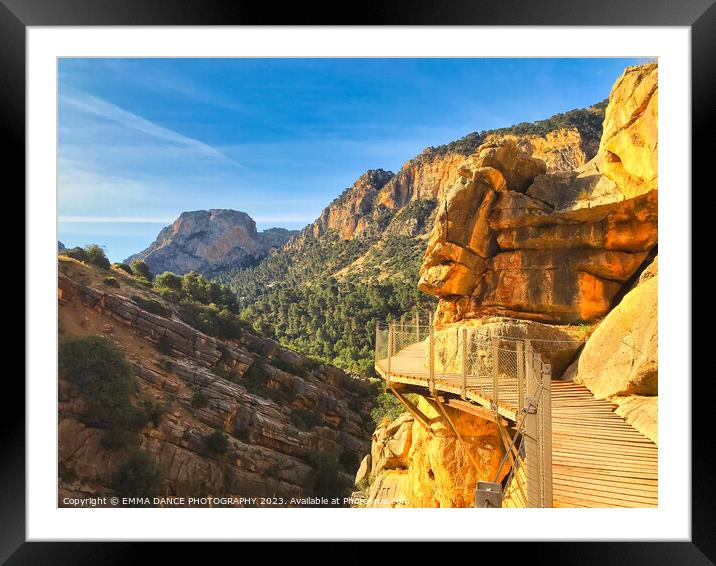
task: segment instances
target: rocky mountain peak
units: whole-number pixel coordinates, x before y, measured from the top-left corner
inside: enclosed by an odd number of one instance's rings
[[[266,256],[272,248],[281,247],[295,232],[280,228],[272,228],[262,232],[257,231],[255,221],[245,212],[228,209],[211,209],[184,212],[170,225],[161,230],[155,241],[145,250],[126,259],[126,263],[140,258],[145,261],[154,274],[169,271],[179,274],[195,271],[205,274],[224,268],[250,265]]]

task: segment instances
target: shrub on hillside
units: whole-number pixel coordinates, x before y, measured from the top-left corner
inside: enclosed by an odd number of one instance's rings
[[[82,247],[75,247],[68,249],[62,250],[59,255],[65,256],[83,262],[87,262],[87,255],[85,251]]]
[[[209,401],[207,396],[200,391],[196,391],[193,395],[191,401],[191,406],[195,408],[203,408],[207,406]]]
[[[255,333],[253,329],[249,323],[230,311],[228,308],[219,309],[215,304],[204,305],[189,302],[180,304],[180,315],[182,320],[203,333],[223,339],[234,338],[239,338],[247,332]]]
[[[124,263],[113,263],[112,266],[118,269],[125,271],[128,275],[133,275],[132,269],[131,268],[128,264]]]
[[[85,252],[87,257],[87,262],[93,265],[102,269],[109,269],[111,265],[105,254],[104,250],[100,246],[96,244],[90,244],[85,248]]]
[[[267,381],[269,377],[269,374],[265,367],[259,361],[255,361],[246,370],[240,383],[245,386],[247,390],[253,393],[263,395],[267,394]]]
[[[216,454],[224,454],[228,450],[229,444],[227,435],[221,429],[215,429],[205,440],[207,448],[212,452]]]
[[[161,419],[168,409],[168,405],[165,403],[147,398],[145,398],[141,405],[148,421],[152,423],[156,428],[160,423]]]
[[[154,283],[155,287],[164,287],[180,292],[182,291],[182,284],[183,278],[171,272],[165,272],[158,275],[154,279]]]
[[[120,286],[116,278],[111,276],[110,276],[103,278],[103,283],[108,286],[116,288],[119,288]]]
[[[130,455],[118,469],[115,478],[115,483],[118,491],[122,496],[129,497],[152,497],[161,493],[162,481],[160,470],[152,457],[145,451],[136,451]]]
[[[171,311],[159,302],[153,299],[147,299],[140,296],[136,295],[131,297],[131,300],[141,309],[154,314],[165,317],[170,317]]]
[[[171,354],[172,350],[172,339],[165,335],[159,338],[157,345],[157,350],[161,353],[167,356]]]
[[[86,336],[61,341],[59,349],[59,373],[84,400],[85,410],[83,418],[88,424],[106,429],[101,443],[107,448],[120,448],[137,443],[136,432],[148,424],[149,419],[146,413],[131,402],[138,388],[130,366],[120,349],[104,336]]]
[[[322,451],[312,453],[309,457],[309,463],[313,469],[314,481],[314,490],[317,496],[331,498],[345,496],[349,490],[349,486],[340,478],[340,466],[338,458],[335,453]]]
[[[170,272],[165,272],[155,277],[153,283],[153,289],[164,298],[175,303],[179,303],[183,299],[182,281],[182,277],[176,275]]]
[[[130,366],[120,349],[108,339],[102,336],[87,336],[68,339],[60,343],[59,350],[59,373],[74,387],[83,394],[95,400],[101,405],[114,406],[118,403],[127,399],[136,391],[137,387]]]
[[[146,263],[142,260],[134,260],[131,264],[131,269],[134,275],[140,278],[146,279],[148,281],[152,281],[153,275],[150,270]]]

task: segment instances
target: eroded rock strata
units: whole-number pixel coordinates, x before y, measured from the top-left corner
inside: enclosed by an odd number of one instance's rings
[[[280,249],[295,232],[280,228],[272,228],[259,232],[253,219],[244,212],[222,209],[184,212],[170,225],[161,230],[155,241],[146,249],[126,259],[127,264],[134,260],[144,260],[153,274],[168,272],[183,274],[192,271],[207,274],[226,268],[251,265],[269,254],[273,250]]]
[[[161,300],[118,272],[112,274],[119,280],[119,289],[104,289],[95,269],[62,257],[59,284],[61,337],[103,334],[120,347],[131,364],[143,396],[168,407],[160,421],[139,431],[139,448],[149,453],[159,466],[164,494],[194,497],[212,495],[258,497],[307,497],[316,493],[316,473],[309,456],[317,452],[354,455],[354,459],[369,450],[371,391],[369,383],[331,366],[318,364],[263,337],[247,331],[239,340],[220,340],[206,335],[179,320],[171,304],[163,303],[172,313],[164,317],[145,311],[133,299],[137,296]],[[102,442],[104,430],[86,421],[86,400],[60,376],[59,427],[60,498],[114,494],[116,471],[125,455],[121,450],[107,449]],[[224,454],[216,454],[207,448],[206,438],[216,429],[225,432],[229,444]],[[156,348],[164,336],[170,339],[171,351],[161,355]],[[294,417],[308,410],[316,420],[307,426]],[[340,470],[344,482],[350,483],[355,469]],[[199,391],[206,403],[196,407],[192,402]]]
[[[508,136],[488,139],[457,165],[454,177],[433,194],[441,195],[420,273],[419,289],[440,299],[435,319],[436,371],[458,371],[452,365],[462,333],[533,340],[532,345],[552,366],[552,377],[582,382],[598,399],[609,399],[616,407],[615,412],[652,441],[657,443],[658,376],[657,341],[658,245],[658,207],[657,130],[658,72],[656,64],[627,68],[611,90],[597,152],[581,162],[575,149],[564,162],[553,155],[548,159],[526,140]],[[472,505],[473,469],[467,462],[457,463],[460,448],[453,446],[441,453],[443,437],[437,440],[406,415],[379,427],[373,435],[371,454],[363,461],[357,481],[371,484],[363,493],[371,505],[428,507]],[[479,472],[479,479],[492,481],[489,464]],[[483,432],[495,425],[482,420]],[[425,400],[420,401],[425,411],[431,408]],[[495,438],[496,454],[503,445]],[[434,473],[427,482],[424,470]]]

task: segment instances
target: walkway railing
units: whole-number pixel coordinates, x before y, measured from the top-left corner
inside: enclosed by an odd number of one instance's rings
[[[501,465],[511,464],[510,480],[521,465],[527,462],[527,491],[524,495],[529,507],[551,507],[551,365],[543,362],[540,354],[534,351],[530,340],[490,334],[480,327],[465,327],[435,332],[431,317],[419,316],[378,324],[376,328],[375,367],[390,386],[400,385],[426,389],[430,397],[436,398],[439,392],[454,399],[458,398],[487,409],[499,424],[501,416],[515,423],[515,434],[507,439],[506,461]]]

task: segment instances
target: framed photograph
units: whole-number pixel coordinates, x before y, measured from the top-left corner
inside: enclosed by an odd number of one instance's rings
[[[550,543],[549,561],[633,562],[709,564],[716,556],[708,415],[708,385],[691,378],[691,184],[704,179],[704,165],[690,156],[712,130],[714,6],[693,0],[679,7],[635,1],[607,10],[584,2],[489,6],[367,5],[355,21],[313,20],[310,9],[273,15],[263,8],[154,2],[130,7],[4,0],[0,12],[8,164],[26,190],[26,382],[7,381],[8,399],[25,399],[24,407],[3,430],[2,557],[8,564],[125,561],[138,541],[524,541]]]

